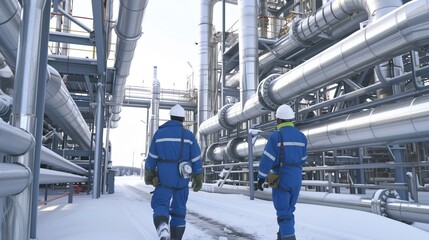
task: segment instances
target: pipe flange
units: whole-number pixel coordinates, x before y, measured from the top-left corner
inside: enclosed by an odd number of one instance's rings
[[[220,110],[217,115],[218,115],[218,119],[219,123],[223,128],[228,129],[233,129],[235,126],[229,124],[225,121],[226,117],[226,112],[229,108],[233,106],[235,104],[225,104]]]
[[[236,152],[237,145],[242,142],[243,142],[243,138],[234,138],[228,142],[226,146],[226,154],[228,158],[229,159],[234,162],[240,161],[241,158],[240,157]]]
[[[258,93],[258,99],[261,104],[267,109],[273,111],[275,111],[279,106],[279,104],[275,103],[270,97],[268,92],[269,86],[270,86],[272,81],[280,76],[280,74],[272,74],[259,83],[257,91]]]
[[[216,161],[213,152],[214,154],[214,149],[222,144],[217,143],[214,143],[212,144],[207,148],[206,153],[206,159],[212,162],[215,161]]]
[[[289,31],[289,39],[293,40],[297,43],[303,48],[306,48],[311,46],[313,44],[309,41],[307,41],[299,37],[298,30],[298,26],[302,23],[303,19],[295,19],[290,23],[289,28],[292,31]]]
[[[399,194],[394,190],[382,189],[380,189],[375,192],[371,201],[371,208],[373,213],[383,216],[387,217],[387,209],[386,207],[388,198],[393,198],[397,199],[399,198]]]

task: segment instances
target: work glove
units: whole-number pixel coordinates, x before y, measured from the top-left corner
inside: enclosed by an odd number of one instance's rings
[[[154,171],[149,170],[145,170],[145,184],[148,185],[153,185],[155,188],[159,183],[159,179],[157,175]]]
[[[199,173],[199,174],[193,176],[192,180],[192,184],[191,186],[194,192],[198,192],[200,189],[201,191],[203,179],[203,173]]]
[[[264,190],[263,185],[265,181],[265,179],[263,178],[259,178],[258,181],[256,190],[264,191],[262,190]]]

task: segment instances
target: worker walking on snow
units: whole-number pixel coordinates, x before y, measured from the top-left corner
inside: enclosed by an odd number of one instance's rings
[[[295,118],[295,114],[291,107],[287,105],[282,105],[276,110],[277,128],[271,135],[266,145],[259,164],[258,181],[257,189],[263,191],[263,184],[268,177],[268,184],[272,189],[272,196],[273,202],[277,215],[277,220],[279,227],[279,231],[277,234],[277,240],[295,240],[294,219],[295,204],[297,203],[299,193],[301,188],[302,180],[302,167],[305,163],[307,156],[307,140],[304,134],[294,127],[293,121]]]
[[[186,222],[185,218],[186,214],[186,205],[189,193],[189,189],[188,185],[191,177],[193,191],[197,192],[201,189],[203,179],[201,155],[201,151],[193,133],[184,128],[182,124],[185,118],[185,110],[178,104],[171,108],[170,113],[170,120],[161,126],[154,134],[150,147],[149,152],[145,165],[145,183],[155,187],[151,201],[151,206],[153,210],[153,214],[154,224],[157,230],[158,236],[163,240],[181,240],[184,234]]]

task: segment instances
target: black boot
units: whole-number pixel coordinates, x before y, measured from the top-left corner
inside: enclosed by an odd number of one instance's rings
[[[161,215],[159,216],[154,217],[154,224],[156,228],[158,236],[160,237],[160,240],[169,240],[170,238],[170,234],[168,225],[168,221],[169,221],[168,217],[162,216]]]
[[[171,236],[171,240],[181,240],[185,231],[185,227],[170,227]]]

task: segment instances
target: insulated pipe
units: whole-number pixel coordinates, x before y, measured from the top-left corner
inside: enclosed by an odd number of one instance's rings
[[[46,61],[42,65],[40,61],[41,56],[40,49],[42,38],[43,14],[43,10],[47,0],[23,0],[23,18],[20,27],[18,52],[19,54],[16,59],[16,76],[14,84],[13,105],[10,123],[12,126],[19,127],[24,129],[34,136],[36,135],[36,114],[37,92],[38,81],[45,81],[45,79],[38,78],[40,68],[46,68]],[[13,226],[10,228],[1,226],[2,232],[5,231],[5,239],[17,240],[30,238],[30,229],[32,202],[32,185],[30,185],[13,198],[16,200],[15,204],[8,204],[11,209],[11,215],[6,215],[6,226]],[[35,153],[34,149],[31,149],[23,155],[16,157],[11,157],[11,161],[23,165],[28,168],[33,172],[34,166]],[[3,32],[1,35],[7,34]]]
[[[45,96],[46,106],[45,113],[65,131],[75,141],[83,148],[87,150],[90,149],[91,143],[91,133],[77,106],[71,97],[65,85],[62,81],[60,74],[53,68],[48,65],[48,77],[46,85],[46,92]],[[0,36],[0,49],[8,64],[14,70],[16,66],[17,53],[16,49],[19,36],[19,27],[21,23],[20,15],[21,7],[17,1],[0,0],[0,4],[2,7],[0,13],[0,19],[6,19],[3,21],[0,20],[0,30],[2,33]]]
[[[42,145],[41,152],[41,163],[49,165],[55,167],[56,169],[68,171],[72,173],[75,173],[85,175],[87,174],[87,170],[75,164],[70,161],[65,159],[61,156],[49,149],[43,146]]]
[[[144,16],[144,12],[148,4],[148,0],[120,0],[120,6],[119,13],[115,28],[117,39],[115,58],[115,62],[114,66],[116,70],[116,75],[113,88],[112,101],[115,105],[112,108],[112,122],[111,127],[116,128],[120,119],[121,105],[124,98],[124,91],[127,77],[128,77],[137,42],[142,33],[142,21]]]
[[[275,107],[296,97],[326,85],[375,65],[388,59],[409,51],[415,46],[422,45],[429,40],[429,35],[425,33],[429,32],[429,0],[420,0],[410,2],[376,21],[366,28],[358,31],[345,39],[324,51],[283,75],[271,81],[264,81],[260,90],[267,90],[259,93],[262,96],[266,96],[263,101],[258,101],[258,94],[254,95],[246,102],[244,111],[240,111],[242,103],[236,103],[226,111],[224,121],[233,126],[239,123],[270,112],[267,108],[275,109]],[[200,124],[200,133],[205,135],[224,129],[220,123],[217,115]]]
[[[204,121],[212,116],[213,105],[214,93],[213,85],[215,72],[211,67],[217,63],[212,62],[215,49],[215,45],[211,39],[213,34],[213,8],[215,3],[220,0],[200,0],[200,18],[198,28],[199,35],[198,44],[198,48],[199,62],[197,71],[197,75],[199,80],[198,97],[198,126]]]
[[[152,91],[151,108],[150,133],[149,131],[149,133],[148,140],[150,144],[152,137],[155,133],[157,130],[159,126],[159,116],[160,96],[160,83],[158,79],[157,78],[157,68],[158,67],[154,66]],[[149,149],[147,149],[147,152],[149,152]]]
[[[334,0],[323,6],[314,14],[304,19],[295,20],[291,24],[291,31],[277,42],[271,51],[264,54],[259,57],[259,69],[271,64],[277,59],[282,57],[290,53],[294,53],[301,49],[317,43],[322,39],[321,35],[329,32],[331,28],[334,28],[329,36],[335,39],[345,34],[335,28],[346,19],[346,26],[355,26],[364,20],[359,16],[355,18],[348,20],[352,14],[358,13],[363,11],[366,12],[366,19],[376,19],[397,8],[402,5],[402,1],[398,0],[387,1],[349,0]],[[229,78],[226,84],[228,86],[237,86],[236,78]],[[350,28],[339,27],[344,31],[350,31]]]
[[[319,151],[350,147],[367,146],[375,144],[406,143],[414,141],[418,139],[429,139],[429,113],[429,96],[427,95],[406,101],[340,117],[335,119],[331,119],[328,123],[321,123],[310,125],[300,129],[306,136],[308,141],[307,147],[309,152]],[[212,160],[219,161],[223,160],[223,155],[226,151],[231,152],[238,158],[246,158],[248,151],[247,142],[240,142],[237,144],[228,144],[233,147],[229,150],[224,144],[211,149],[210,155]],[[265,138],[259,138],[255,141],[253,152],[254,156],[261,156],[267,141]]]
[[[407,221],[429,223],[429,205],[422,204],[418,204],[396,199],[397,195],[395,191],[384,189],[378,189],[371,198],[365,198],[361,196],[355,195],[337,194],[321,192],[313,192],[301,191],[297,202],[302,203],[350,209],[373,213],[379,215],[388,217],[400,221]],[[249,195],[249,190],[247,189],[237,187],[233,188],[220,188],[213,184],[204,184],[202,190],[207,192],[233,194],[241,193],[239,194]],[[256,191],[255,196],[260,199],[268,200],[272,200],[272,196],[271,191]]]
[[[12,195],[18,194],[21,192],[31,183],[32,179],[31,171],[27,168],[21,165],[17,164],[12,164],[0,163],[0,198]]]
[[[51,170],[45,169],[40,169],[40,179],[39,184],[47,184],[60,183],[81,182],[87,182],[87,177],[72,174],[68,173]]]
[[[242,103],[242,108],[244,108],[244,103],[255,93],[258,82],[258,70],[257,66],[258,52],[258,38],[257,15],[257,4],[256,0],[239,0],[238,3],[240,17],[239,20],[239,53],[240,75],[240,100]]]

